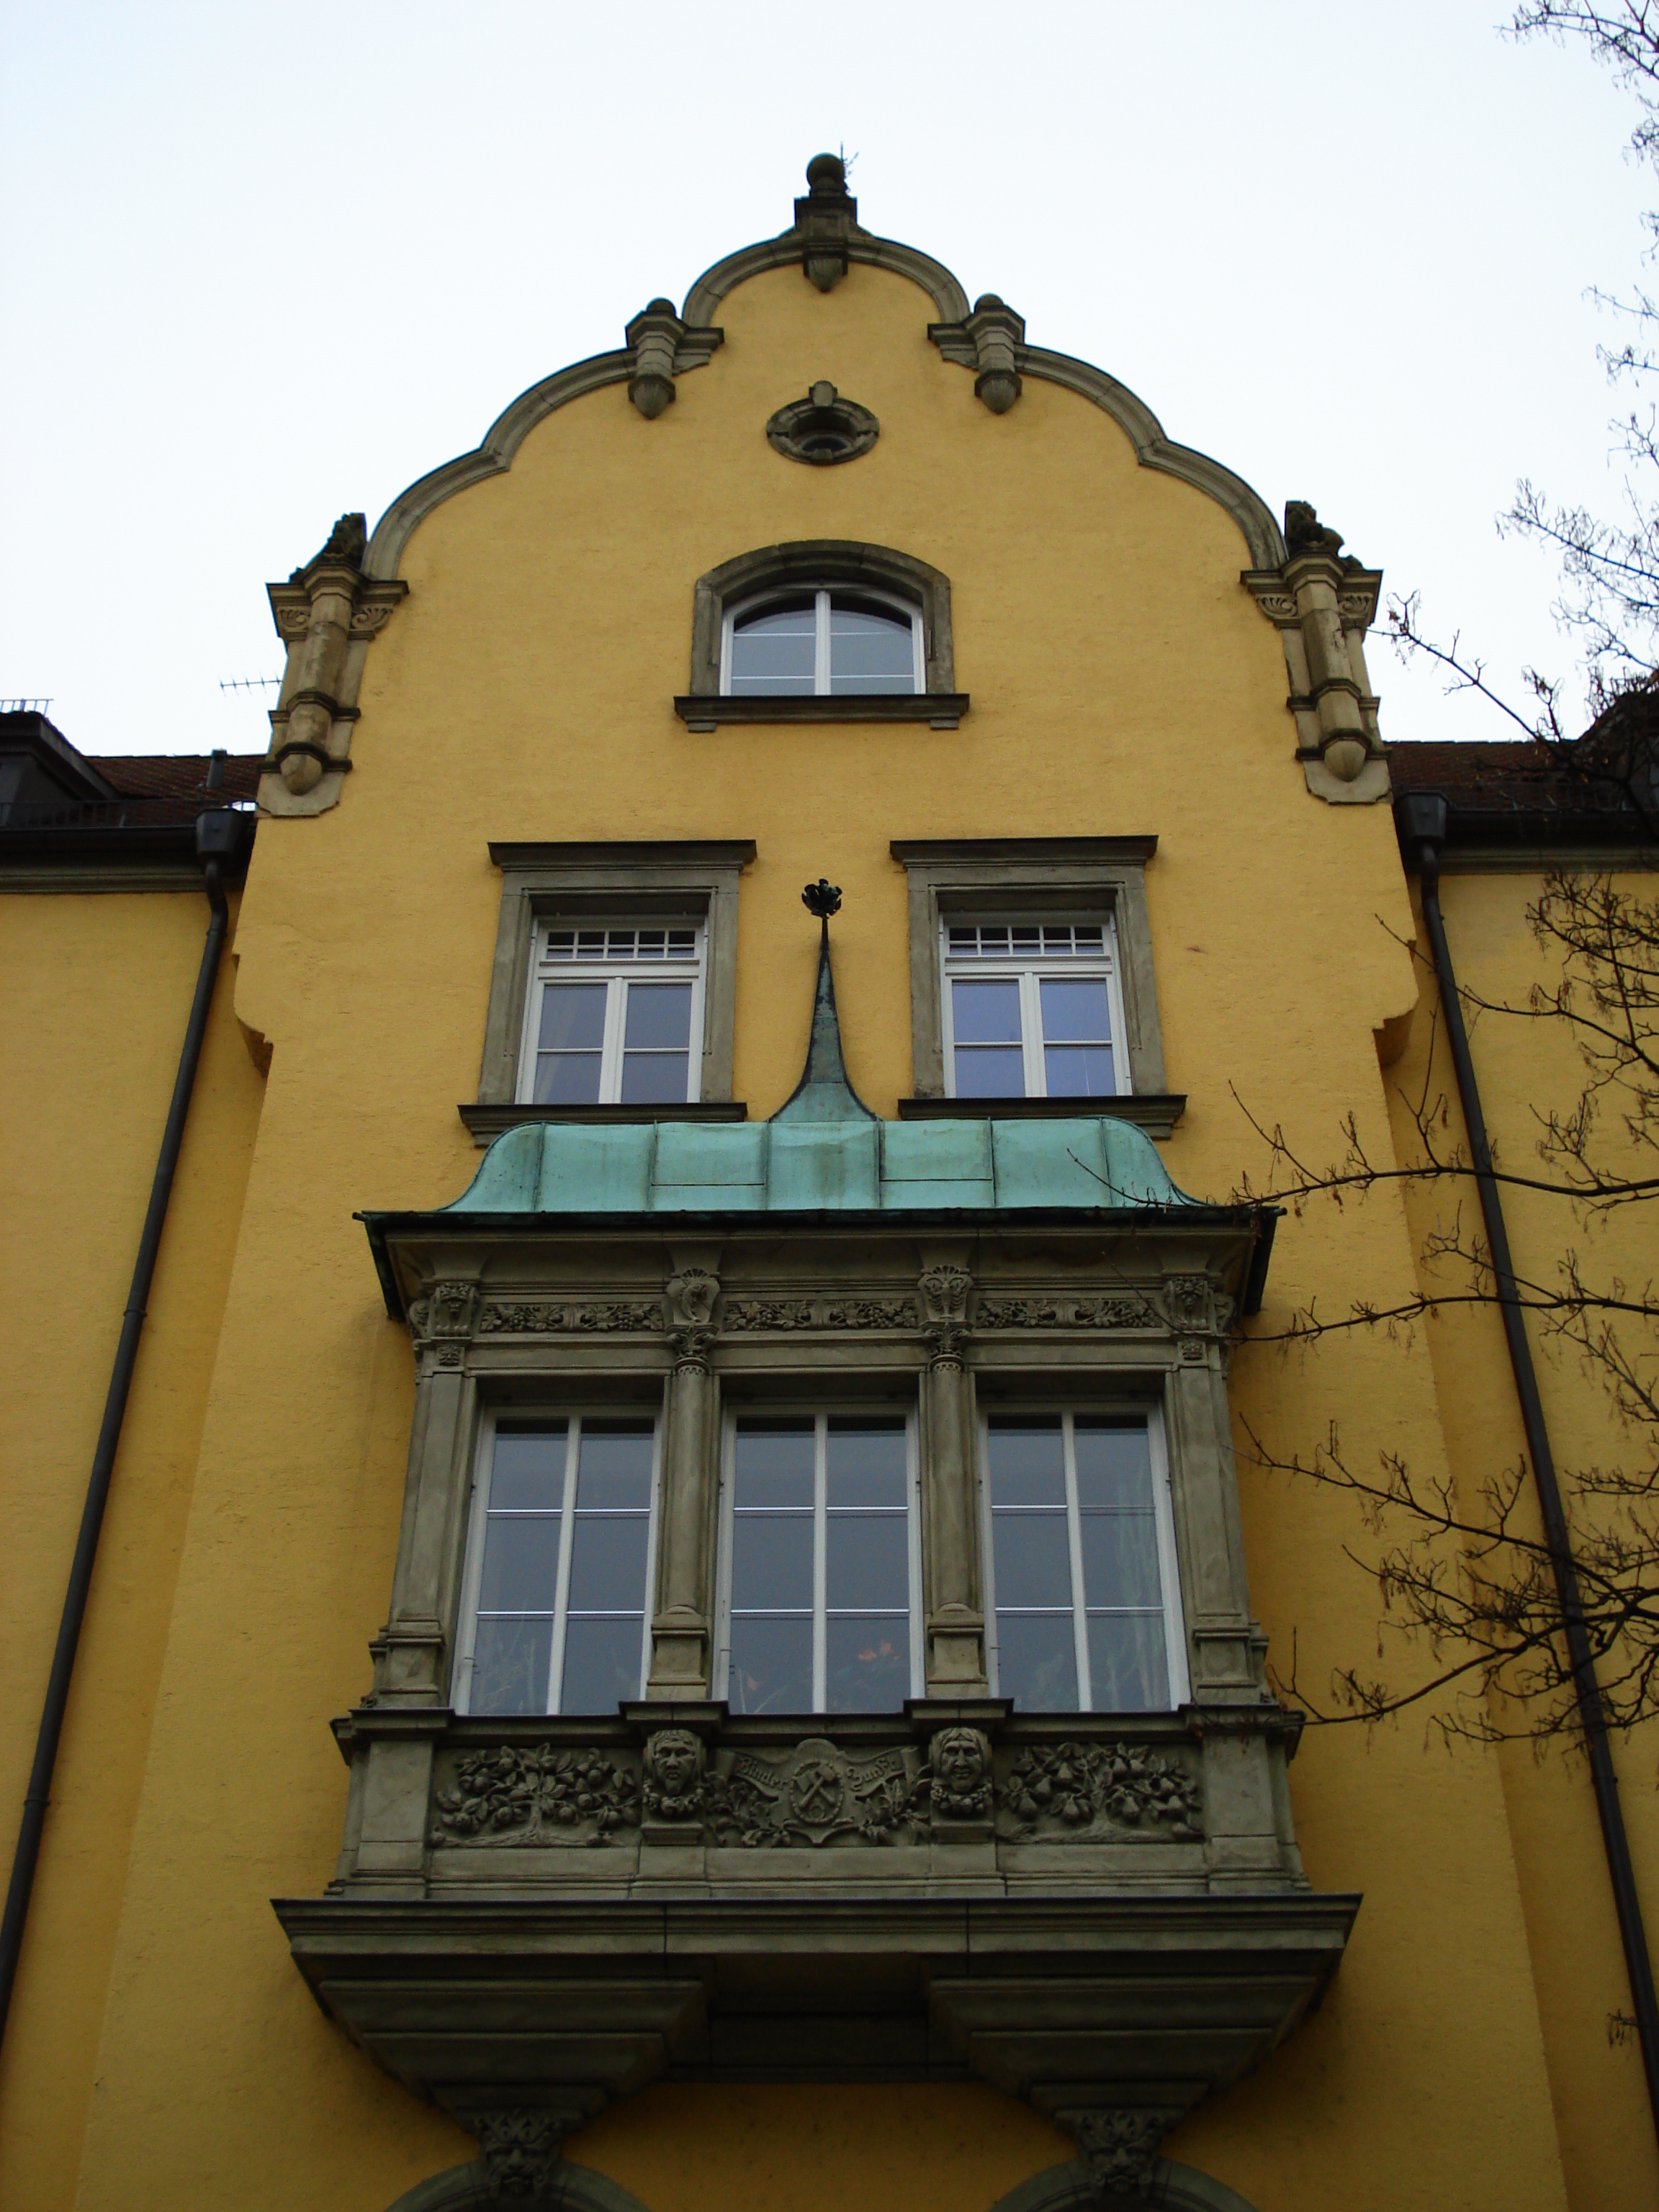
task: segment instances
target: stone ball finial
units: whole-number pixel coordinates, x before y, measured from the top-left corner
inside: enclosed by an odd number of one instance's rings
[[[807,164],[805,173],[810,191],[818,196],[838,196],[845,191],[846,182],[845,163],[839,155],[827,152],[817,155]]]
[[[1006,303],[1002,298],[994,293],[988,293],[980,296],[975,302],[974,312],[977,313],[990,310],[1004,308]]]

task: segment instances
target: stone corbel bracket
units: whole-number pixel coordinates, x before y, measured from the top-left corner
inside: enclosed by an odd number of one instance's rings
[[[260,782],[259,804],[265,812],[287,816],[318,814],[337,804],[344,775],[349,771],[350,738],[367,650],[409,590],[400,579],[373,580],[363,572],[368,533],[363,515],[342,515],[322,550],[284,583],[267,586],[275,626],[289,653],[277,706],[272,710],[270,748]]]
[[[1293,501],[1286,507],[1287,556],[1280,568],[1244,570],[1240,580],[1280,635],[1291,689],[1286,703],[1294,716],[1307,787],[1315,796],[1332,804],[1373,804],[1390,798],[1391,784],[1364,653],[1364,638],[1376,613],[1382,575],[1340,554],[1341,536],[1320,525],[1312,507]]]
[[[945,360],[975,371],[975,395],[995,415],[1005,414],[1013,406],[1024,390],[1019,365],[1025,342],[1025,319],[994,294],[986,294],[975,301],[973,313],[959,323],[930,325],[928,336]]]
[[[656,420],[676,398],[675,378],[684,370],[705,366],[723,342],[724,331],[717,327],[690,327],[678,316],[671,301],[657,297],[626,325],[624,337],[630,363],[628,382],[629,398],[646,421]]]

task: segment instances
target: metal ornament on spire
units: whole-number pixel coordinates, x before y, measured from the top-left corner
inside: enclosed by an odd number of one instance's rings
[[[852,1089],[845,1069],[832,977],[828,929],[829,918],[840,910],[842,891],[823,878],[802,889],[802,903],[821,923],[820,952],[806,1063],[795,1091],[772,1120],[817,1123],[877,1119]]]

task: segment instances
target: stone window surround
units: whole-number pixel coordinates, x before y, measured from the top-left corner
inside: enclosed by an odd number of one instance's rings
[[[930,1697],[985,1695],[976,1401],[1001,1398],[1095,1407],[1161,1403],[1169,1449],[1179,1589],[1193,1696],[1253,1694],[1254,1670],[1223,1370],[1230,1297],[1190,1273],[1194,1257],[1179,1231],[1162,1232],[1135,1259],[1133,1292],[1147,1316],[1122,1334],[1044,1321],[1042,1300],[1009,1297],[998,1266],[981,1285],[966,1247],[933,1247],[912,1235],[805,1237],[778,1224],[764,1237],[729,1230],[718,1243],[691,1248],[679,1231],[653,1231],[613,1261],[566,1233],[520,1258],[488,1237],[449,1261],[410,1313],[419,1364],[404,1540],[375,1690],[379,1703],[446,1705],[461,1602],[471,1482],[483,1409],[657,1401],[663,1411],[663,1455],[649,1697],[707,1699],[714,1657],[722,1409],[735,1398],[828,1401],[913,1393],[918,1423],[925,1687]],[[1097,1298],[1103,1284],[1129,1289],[1084,1246],[1075,1261],[1043,1272]],[[806,1316],[804,1304],[823,1296],[860,1303],[862,1317],[841,1328]],[[771,1296],[780,1237],[788,1237],[788,1293]],[[550,1297],[578,1318],[515,1323]]]
[[[908,874],[915,1105],[945,1098],[940,943],[942,921],[952,915],[995,920],[1018,913],[1082,918],[1109,915],[1115,927],[1133,1097],[1165,1101],[1169,1112],[1148,1122],[1156,1133],[1167,1134],[1185,1101],[1167,1095],[1144,874],[1158,848],[1156,836],[969,840],[893,840],[889,849]],[[1134,1097],[1089,1103],[1089,1109],[1133,1108]]]
[[[695,586],[689,690],[675,701],[676,711],[692,731],[713,731],[725,722],[787,722],[925,721],[938,728],[955,728],[969,707],[967,696],[956,691],[950,580],[941,571],[897,549],[850,539],[784,542],[738,555],[699,577]],[[734,697],[721,696],[720,667],[726,616],[733,606],[769,592],[827,586],[858,587],[896,597],[921,611],[924,679],[922,692],[878,696]]]
[[[544,916],[693,918],[704,926],[701,1101],[716,1109],[732,1104],[738,878],[757,852],[752,840],[546,843],[490,842],[490,858],[502,873],[502,894],[486,1019],[477,1109],[460,1109],[481,1146],[512,1121],[550,1115],[557,1109],[517,1107],[516,1097],[536,921]],[[612,1109],[612,1118],[649,1119],[662,1109]]]

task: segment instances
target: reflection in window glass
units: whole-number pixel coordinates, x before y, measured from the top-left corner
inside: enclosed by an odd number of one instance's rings
[[[457,1702],[472,1713],[606,1713],[641,1693],[655,1425],[648,1420],[574,1419],[537,1424],[501,1421],[495,1429],[475,1547],[479,1547],[470,1627],[458,1674]]]
[[[816,1415],[784,1419],[741,1416],[733,1425],[730,1462],[728,1698],[734,1712],[896,1711],[913,1691],[912,1498],[908,1429],[902,1416]]]
[[[1066,1414],[992,1417],[986,1437],[990,1562],[998,1692],[1027,1711],[1165,1711],[1172,1704],[1165,1584],[1150,1434],[1146,1419]]]
[[[961,1097],[1104,1097],[1116,1095],[1127,1071],[1115,1040],[1121,1016],[1116,1002],[1115,938],[1109,922],[961,923],[952,921],[944,927],[942,944],[949,1068],[952,1094]]]
[[[873,696],[912,693],[923,688],[918,675],[919,617],[903,606],[823,588],[796,599],[774,601],[731,619],[722,682],[732,696]]]

